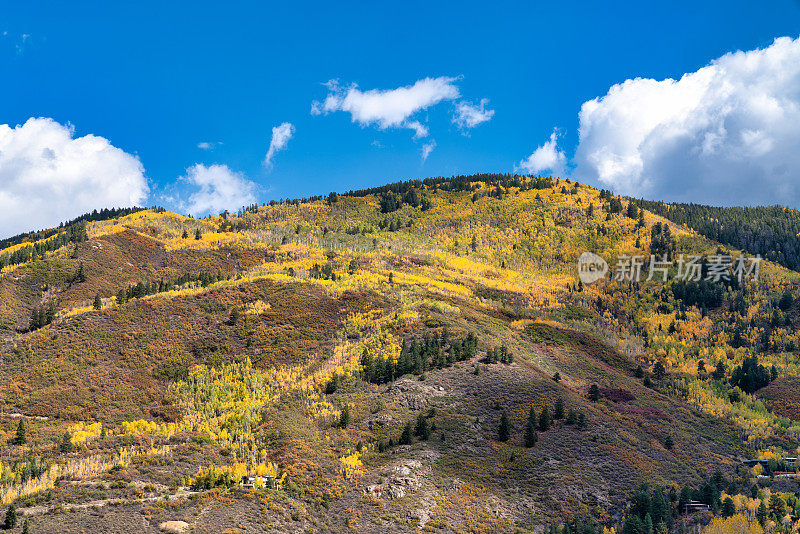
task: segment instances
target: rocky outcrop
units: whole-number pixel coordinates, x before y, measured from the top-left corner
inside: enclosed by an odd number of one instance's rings
[[[174,520],[172,521],[166,521],[159,524],[159,530],[167,534],[182,534],[188,531],[189,527],[188,523],[181,521]]]

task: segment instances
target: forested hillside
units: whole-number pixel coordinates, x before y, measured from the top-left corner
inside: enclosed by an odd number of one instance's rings
[[[33,243],[44,240],[61,232],[63,229],[71,227],[81,222],[96,221],[102,221],[126,215],[140,211],[145,208],[103,208],[80,216],[66,222],[62,222],[57,228],[47,229],[20,234],[0,240],[0,251],[14,245],[25,243]]]
[[[635,203],[649,211],[667,218],[676,223],[690,228],[710,239],[738,249],[743,249],[795,270],[800,269],[800,211],[779,206],[761,207],[716,207],[694,204],[668,203],[638,199],[634,199]]]
[[[759,529],[791,532],[800,507],[794,475],[800,429],[791,388],[800,377],[796,354],[800,347],[800,275],[773,262],[763,261],[756,276],[737,277],[732,263],[721,270],[698,264],[698,279],[678,279],[677,264],[648,280],[649,261],[639,281],[614,275],[626,257],[655,254],[717,256],[756,253],[722,244],[626,199],[568,180],[512,175],[478,175],[394,183],[381,188],[272,203],[199,219],[157,209],[114,214],[106,220],[82,220],[34,240],[6,245],[0,284],[0,444],[0,503],[19,517],[15,532],[28,520],[30,532],[103,531],[270,532],[688,532],[708,528],[735,530],[741,516],[757,517]],[[611,266],[605,277],[589,285],[578,280],[577,259],[586,250],[601,256]]]

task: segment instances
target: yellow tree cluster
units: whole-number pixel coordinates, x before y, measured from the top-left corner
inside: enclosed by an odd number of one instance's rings
[[[357,482],[364,473],[363,466],[361,459],[361,453],[358,451],[348,451],[345,455],[340,458],[340,462],[343,476],[349,481],[353,482]]]
[[[728,518],[715,518],[702,530],[702,534],[764,534],[764,531],[758,521],[748,520],[744,515],[738,514]]]
[[[109,455],[95,455],[84,458],[69,458],[65,462],[52,464],[38,477],[23,478],[19,471],[10,473],[7,467],[0,462],[0,504],[8,504],[23,496],[53,488],[58,477],[69,477],[79,479],[90,478],[108,470],[115,465],[127,466],[133,457],[139,455],[162,455],[170,453],[169,445],[156,446],[152,442],[147,445],[121,448],[116,453]]]

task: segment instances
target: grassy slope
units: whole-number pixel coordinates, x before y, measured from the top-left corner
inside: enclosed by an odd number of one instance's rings
[[[800,378],[794,376],[781,378],[772,383],[758,392],[759,398],[763,400],[775,413],[792,420],[800,420]]]

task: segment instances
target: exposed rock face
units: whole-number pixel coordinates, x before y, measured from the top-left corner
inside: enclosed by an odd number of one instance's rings
[[[367,486],[363,489],[364,494],[376,497],[387,496],[392,499],[398,499],[404,497],[410,492],[420,489],[422,483],[417,472],[422,466],[421,462],[417,460],[405,459],[397,462],[392,466],[387,467],[383,473],[383,477],[386,481],[381,484],[375,484]]]
[[[393,426],[398,419],[388,413],[378,413],[364,419],[360,425],[362,429],[367,430],[367,429],[380,428]]]
[[[389,481],[388,494],[393,498],[400,498],[406,495],[407,492],[418,490],[421,486],[421,482],[416,471],[423,466],[420,461],[414,460],[405,460],[392,468],[390,473],[388,473]]]
[[[364,494],[369,495],[380,498],[383,492],[383,487],[377,483],[372,485],[368,485],[364,490]]]
[[[431,385],[408,378],[403,378],[388,386],[386,392],[387,398],[398,405],[417,411],[427,408],[430,404],[433,397],[440,395],[444,392],[444,388],[440,386]]]
[[[189,527],[188,523],[181,521],[167,521],[159,524],[159,531],[169,534],[182,534],[188,531]]]
[[[388,490],[388,494],[391,498],[396,499],[403,498],[406,494],[406,490],[404,487],[395,485],[390,485]]]

